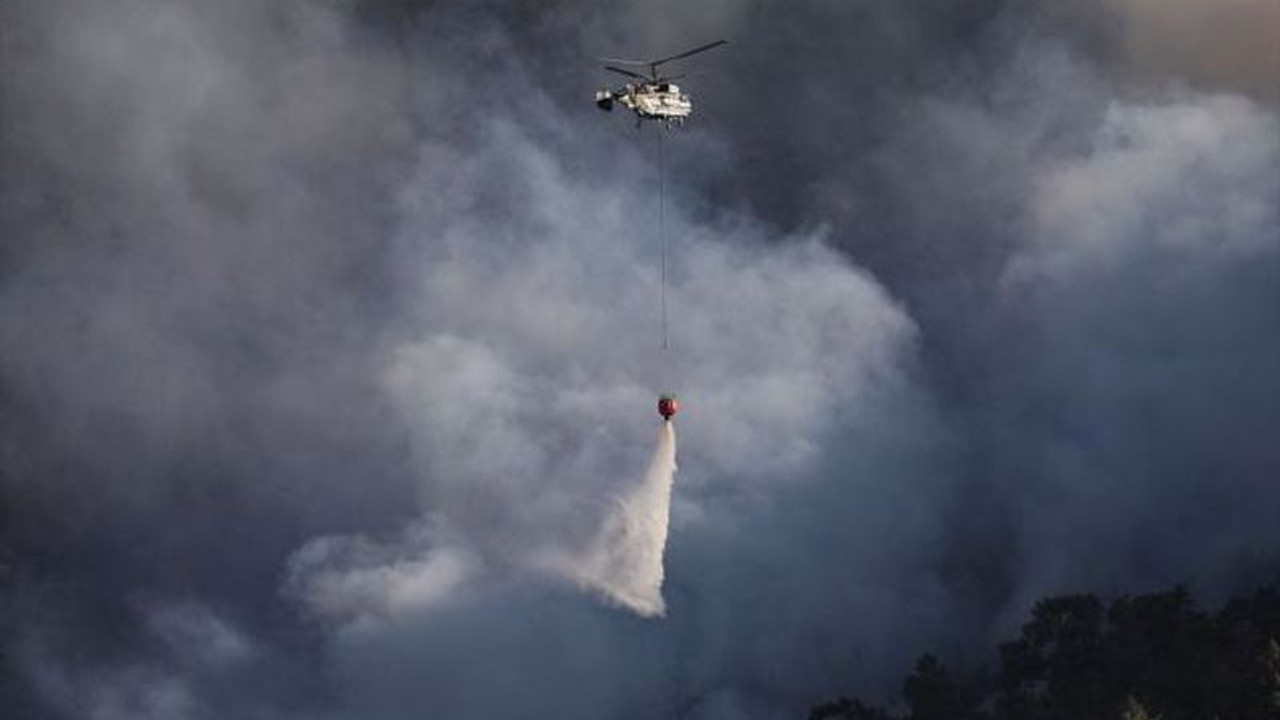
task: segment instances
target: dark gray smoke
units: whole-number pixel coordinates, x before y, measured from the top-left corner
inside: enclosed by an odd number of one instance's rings
[[[801,718],[808,704],[838,692],[891,698],[903,667],[927,648],[969,665],[1041,595],[1065,590],[1134,591],[1185,581],[1208,599],[1278,577],[1280,400],[1280,124],[1265,57],[1240,52],[1270,10],[1236,0],[1181,60],[1172,60],[1190,3],[941,1],[877,2],[552,3],[124,0],[16,1],[1,8],[0,198],[0,438],[2,633],[0,704],[22,718],[592,718]],[[658,392],[681,392],[681,474],[673,500],[661,620],[641,620],[581,591],[574,564],[647,465]],[[665,137],[673,353],[658,351],[657,133],[593,108],[597,55],[661,55],[724,36],[733,44],[692,64],[693,124]]]

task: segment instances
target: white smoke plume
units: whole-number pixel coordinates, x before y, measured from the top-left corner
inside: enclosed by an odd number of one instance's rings
[[[580,566],[579,581],[603,594],[607,598],[645,617],[662,617],[666,610],[662,594],[664,575],[664,552],[667,541],[672,490],[676,469],[676,438],[673,422],[663,422],[657,446],[641,483],[614,500],[598,536]]]

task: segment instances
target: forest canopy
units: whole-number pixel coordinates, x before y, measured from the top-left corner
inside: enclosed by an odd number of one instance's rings
[[[933,654],[922,655],[902,685],[903,715],[858,700],[842,697],[813,707],[808,720],[1168,720],[1275,720],[1280,717],[1280,591],[1271,586],[1232,600],[1216,612],[1201,610],[1184,586],[1164,592],[1119,597],[1107,603],[1092,594],[1064,595],[1038,601],[1017,638],[999,645],[997,667],[965,674],[952,672]]]

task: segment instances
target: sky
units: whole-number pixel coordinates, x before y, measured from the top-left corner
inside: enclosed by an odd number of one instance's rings
[[[957,668],[979,668],[1039,597],[1062,592],[1134,593],[1185,583],[1207,604],[1280,579],[1280,322],[1280,44],[1280,6],[1268,1],[724,0],[704,1],[120,0],[15,0],[0,10],[0,680],[0,703],[24,720],[493,718],[783,720],[839,693],[891,704],[915,656],[930,650]],[[640,617],[581,582],[581,571],[613,501],[641,482],[656,441],[658,392],[680,392],[679,452],[665,556],[664,617]],[[694,118],[670,133],[595,109],[593,91],[614,83],[598,56],[662,56],[723,37],[730,45],[687,62]],[[660,350],[659,186],[664,189],[671,349]]]

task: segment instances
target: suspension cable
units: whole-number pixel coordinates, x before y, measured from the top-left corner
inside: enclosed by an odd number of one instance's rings
[[[665,161],[664,138],[665,129],[660,122],[657,126],[658,138],[659,173],[659,224],[660,246],[661,286],[660,292],[662,349],[666,351],[669,347],[667,302],[666,294],[667,290],[667,243],[665,223]]]

